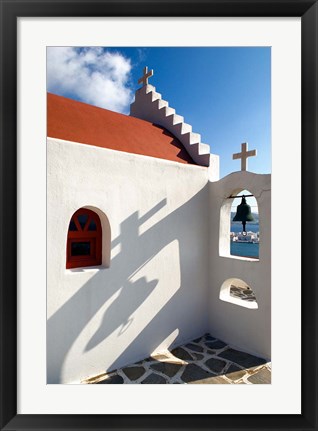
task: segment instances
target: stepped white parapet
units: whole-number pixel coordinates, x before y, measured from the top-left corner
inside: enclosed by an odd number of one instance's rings
[[[130,115],[159,125],[165,128],[173,134],[182,144],[195,163],[202,166],[212,166],[215,171],[211,176],[218,180],[218,156],[210,154],[210,145],[201,143],[201,138],[200,134],[192,132],[192,126],[184,122],[184,118],[176,113],[174,108],[169,107],[168,101],[162,100],[161,93],[157,93],[155,87],[148,84],[137,90],[135,96],[135,100],[130,106]]]

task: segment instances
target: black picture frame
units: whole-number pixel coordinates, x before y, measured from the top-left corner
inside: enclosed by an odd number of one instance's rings
[[[1,218],[0,226],[1,238],[0,248],[1,268],[1,380],[0,385],[1,407],[0,430],[143,430],[198,430],[202,429],[221,430],[240,430],[251,429],[274,430],[318,430],[317,399],[317,343],[318,339],[317,328],[317,206],[318,202],[317,189],[317,147],[318,143],[317,110],[318,82],[317,66],[318,54],[318,9],[317,0],[222,0],[139,1],[103,0],[62,1],[0,0],[1,28],[1,85],[0,89],[1,99],[0,111],[1,115],[1,194],[0,198]],[[301,232],[302,256],[301,260],[302,320],[302,383],[301,387],[302,413],[293,415],[208,415],[42,415],[38,414],[24,415],[17,414],[17,202],[17,17],[59,17],[126,16],[217,17],[301,17],[301,36],[302,112],[301,155],[302,184],[301,213],[302,217]],[[300,203],[295,196],[295,205]]]

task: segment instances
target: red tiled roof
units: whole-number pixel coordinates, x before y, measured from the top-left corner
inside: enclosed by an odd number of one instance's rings
[[[195,164],[182,145],[180,141],[164,128],[143,120],[128,116],[63,97],[48,93],[47,102],[47,136],[51,137],[115,150],[122,151],[175,161],[180,163]]]

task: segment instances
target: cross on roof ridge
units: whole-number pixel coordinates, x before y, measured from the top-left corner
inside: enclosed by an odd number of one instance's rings
[[[241,171],[247,171],[247,161],[248,157],[256,156],[258,151],[254,150],[247,151],[248,147],[248,143],[242,143],[241,146],[241,153],[237,153],[233,154],[233,160],[236,159],[241,159]]]
[[[149,77],[153,76],[154,73],[152,68],[148,73],[148,68],[146,65],[144,68],[144,75],[138,80],[138,84],[143,83],[143,86],[148,85],[148,81]]]

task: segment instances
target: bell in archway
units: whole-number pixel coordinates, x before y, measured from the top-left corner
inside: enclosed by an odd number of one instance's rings
[[[246,230],[245,228],[246,222],[255,221],[251,212],[251,208],[246,202],[245,196],[243,194],[241,203],[237,206],[237,210],[236,214],[233,219],[233,221],[241,221],[243,226],[243,235],[246,235]]]

